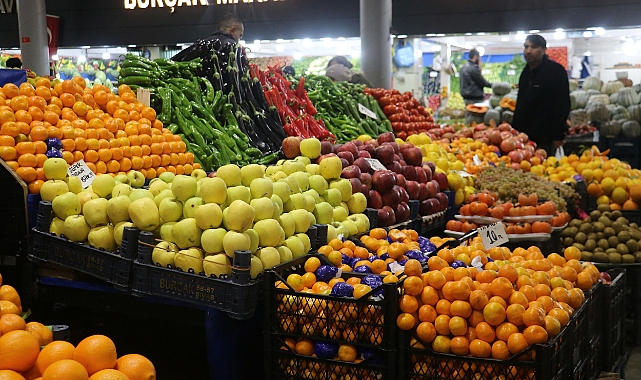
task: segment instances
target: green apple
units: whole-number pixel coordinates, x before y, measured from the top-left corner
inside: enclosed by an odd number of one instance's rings
[[[320,166],[317,164],[308,164],[307,166],[306,164],[305,170],[308,174],[313,175],[319,175],[320,171]]]
[[[129,196],[133,190],[129,184],[119,183],[117,181],[117,183],[112,190],[111,197],[114,198],[120,196]]]
[[[195,178],[197,181],[199,180],[207,177],[207,173],[204,170],[200,169],[195,169],[191,172],[190,176]]]
[[[216,178],[207,178],[203,179],[200,183],[200,196],[205,203],[215,203],[220,205],[224,203],[227,197],[227,186],[224,181],[220,178],[214,177]]]
[[[227,196],[226,203],[229,204],[237,200],[240,200],[248,204],[250,203],[251,199],[251,194],[249,188],[241,185],[242,186],[235,186],[227,188]]]
[[[132,201],[128,209],[131,220],[137,228],[143,231],[152,231],[156,229],[160,223],[160,217],[158,209],[155,202],[152,199],[145,197]]]
[[[146,189],[142,189],[134,188],[130,194],[129,195],[130,199],[133,201],[143,198],[147,198],[151,200],[155,200],[153,195],[150,191]]]
[[[286,178],[282,180],[286,182],[287,182],[290,188],[290,194],[301,193],[300,185],[299,185],[297,180],[293,176],[289,176]]]
[[[250,249],[249,249],[252,253],[253,254],[257,251],[259,246],[260,238],[257,231],[253,229],[249,229],[245,231],[245,234],[249,236],[250,238]]]
[[[283,179],[287,177],[287,175],[284,171],[280,170],[279,170],[270,175],[269,178],[274,182],[276,182]]]
[[[349,208],[346,202],[340,202],[342,203],[338,206],[343,208],[348,215],[349,213]]]
[[[183,211],[183,217],[188,218],[193,218],[195,210],[200,206],[204,205],[202,198],[198,197],[193,197],[188,199],[188,200],[184,202]]]
[[[315,225],[313,224],[317,224],[316,219],[316,218],[313,213],[314,212],[309,212],[310,222],[310,226]]]
[[[201,243],[202,247],[206,252],[210,254],[215,253],[220,253],[224,251],[223,243],[223,239],[227,232],[224,228],[215,228],[213,229],[208,229],[204,230],[201,236]]]
[[[264,269],[269,269],[274,267],[280,263],[280,255],[277,249],[273,247],[266,247],[259,249],[256,253],[256,257],[258,257],[262,263]]]
[[[331,190],[331,188],[333,188],[338,189],[341,193],[343,202],[347,202],[350,198],[352,194],[352,186],[349,180],[347,179],[339,179],[332,181],[329,186]]]
[[[232,270],[230,266],[230,262],[229,258],[225,254],[219,253],[220,254],[209,255],[204,258],[203,264],[203,268],[206,276],[209,277],[213,275],[217,277],[226,276],[231,276]]]
[[[274,194],[271,197],[272,202],[276,203],[281,211],[283,210],[283,202],[281,198],[278,195]]]
[[[252,199],[249,205],[255,210],[254,222],[266,219],[272,218],[274,211],[274,202],[272,202],[271,198],[263,197],[262,198]]]
[[[182,202],[184,202],[191,198],[195,196],[197,189],[197,180],[191,176],[183,175],[177,175],[174,179],[171,186],[172,192],[175,198]]]
[[[263,268],[262,262],[257,256],[253,255],[251,258],[250,265],[250,275],[252,279],[254,279],[263,273],[264,269]]]
[[[304,171],[306,166],[302,163],[294,160],[287,160],[283,165],[283,170],[288,176],[295,172],[300,171]]]
[[[216,177],[221,178],[225,182],[228,187],[235,186],[241,186],[242,180],[241,169],[237,165],[233,164],[229,164],[221,167],[216,171]]]
[[[315,208],[316,202],[315,198],[311,195],[304,195],[306,202],[306,204],[305,209],[309,212],[313,212]]]
[[[290,196],[290,199],[293,209],[306,209],[307,207],[307,199],[304,194],[299,193],[295,193]],[[288,212],[291,211],[290,209]]]
[[[315,190],[311,189],[308,190],[303,193],[303,194],[307,196],[311,196],[313,198],[314,202],[314,204],[318,203],[322,200],[320,200],[320,196]]]
[[[299,171],[299,172],[292,173],[290,176],[294,177],[296,180],[298,184],[301,191],[302,192],[309,190],[309,174],[303,171]]]
[[[156,265],[163,267],[170,267],[175,268],[175,256],[178,251],[175,244],[165,241],[157,243],[152,252],[152,262]]]
[[[342,172],[342,163],[340,158],[336,156],[328,157],[323,159],[320,163],[319,173],[327,180],[331,180],[339,178]]]
[[[76,194],[81,193],[79,192],[83,191],[82,183],[79,177],[73,176],[69,176],[71,177],[66,177],[64,180],[67,184],[70,191]]]
[[[367,206],[367,199],[363,193],[358,192],[353,194],[347,202],[350,214],[355,214],[364,212]]]
[[[335,227],[337,236],[343,235],[341,236],[345,237],[348,237],[349,235],[349,231],[346,226],[339,222],[334,222],[331,224]]]
[[[333,219],[333,207],[329,203],[325,202],[321,202],[316,204],[313,213],[316,219],[317,223],[322,224],[330,224]]]
[[[282,181],[274,182],[273,185],[273,194],[278,196],[283,204],[289,200],[291,194],[291,190],[288,183],[284,181],[280,180]]]
[[[301,154],[306,157],[311,159],[315,159],[319,157],[321,152],[321,144],[319,140],[315,138],[308,138],[301,141],[300,146]]]
[[[295,232],[306,232],[309,228],[311,222],[310,217],[311,213],[310,213],[304,209],[298,209],[290,212],[290,214],[293,218],[295,222]]]
[[[284,213],[280,215],[280,224],[283,229],[285,233],[286,238],[293,235],[295,232],[295,226],[296,228],[295,222],[293,218],[290,214],[291,213]]]
[[[342,201],[342,195],[339,189],[334,188],[330,188],[323,193],[323,197],[332,207],[336,207],[340,205]]]
[[[271,218],[276,220],[279,221],[280,219],[280,215],[282,214],[282,210],[281,209],[277,203],[272,201],[273,212]]]
[[[96,194],[91,191],[90,191],[85,190],[77,194],[77,196],[80,202],[82,208],[83,206],[84,208],[84,204],[88,201],[92,199],[97,199],[98,197]]]
[[[309,188],[314,190],[320,195],[324,194],[325,192],[328,188],[328,184],[326,180],[320,175],[316,174],[317,175],[311,175],[309,178]]]
[[[216,228],[220,226],[222,222],[222,211],[219,205],[215,203],[210,203],[208,204],[204,204],[196,208],[193,216],[197,223],[198,227],[204,230],[212,228]]]
[[[172,185],[158,178],[157,178],[150,183],[149,187],[149,191],[151,192],[154,197],[161,193],[164,190],[173,188],[172,187]]]
[[[67,183],[61,180],[46,180],[42,185],[40,191],[41,199],[44,201],[52,201],[55,197],[69,192],[69,189]]]
[[[256,178],[249,184],[251,196],[254,199],[264,197],[270,198],[273,194],[273,182],[268,178]]]
[[[306,254],[305,247],[302,241],[296,236],[289,236],[285,241],[285,246],[291,250],[294,259],[302,256]]]
[[[64,220],[54,216],[50,224],[49,231],[51,233],[58,236],[64,235]]]
[[[164,190],[159,194],[154,197],[154,201],[158,207],[159,207],[162,201],[166,198],[173,198],[173,191],[172,193],[171,189],[167,189],[165,190]]]
[[[98,226],[91,229],[88,234],[88,240],[89,244],[95,248],[99,249],[103,249],[106,251],[111,252],[115,251],[117,247],[115,241],[114,237],[113,228],[111,225],[105,225],[103,226]]]
[[[122,240],[124,232],[124,228],[127,227],[134,227],[133,223],[127,221],[123,221],[116,224],[113,229],[114,239],[117,246],[121,246],[122,244]]]
[[[198,226],[194,218],[185,218],[175,224],[172,228],[172,235],[174,239],[176,244],[179,248],[184,249],[192,247],[197,247],[201,245],[201,240],[202,230]]]
[[[98,198],[86,202],[83,207],[83,211],[87,222],[92,228],[97,226],[106,225],[110,222],[106,211],[107,199],[103,198]]]
[[[87,223],[84,215],[72,215],[65,219],[64,223],[64,227],[65,235],[69,240],[77,242],[83,242],[87,240],[88,235],[91,228]]]
[[[232,230],[242,232],[250,228],[252,225],[254,219],[255,213],[254,209],[248,204],[240,200],[235,200],[223,211],[223,222],[227,230]]]
[[[63,220],[72,215],[78,215],[82,212],[82,207],[79,200],[77,195],[72,192],[68,192],[54,198],[52,204],[52,208],[55,215]]]
[[[299,156],[293,159],[296,161],[302,163],[305,167],[305,169],[307,165],[311,164],[311,160],[307,157],[303,156]]]
[[[130,219],[129,215],[128,208],[131,203],[130,197],[123,195],[112,198],[107,201],[106,208],[107,215],[111,223],[115,225],[120,222],[127,221]]]
[[[166,171],[162,173],[161,173],[159,177],[161,180],[169,184],[170,183],[172,183],[175,177],[175,174],[171,172],[167,171]]]
[[[160,206],[158,207],[159,215],[163,222],[175,222],[182,218],[184,206],[182,202],[172,197],[167,197],[160,202]]]
[[[276,247],[279,253],[280,257],[280,263],[284,263],[292,260],[293,258],[293,254],[291,250],[287,247],[282,245],[277,247]]]
[[[127,172],[127,178],[128,176],[130,182],[129,183],[132,187],[136,188],[140,188],[144,186],[145,180],[145,176],[140,172],[134,170]]]
[[[204,254],[199,249],[191,247],[193,248],[184,249],[177,252],[174,258],[175,267],[180,269],[184,272],[193,272],[197,274],[204,272],[203,264]]]
[[[223,248],[226,255],[233,258],[235,254],[235,251],[242,250],[250,250],[251,246],[251,240],[249,234],[232,231],[228,231],[225,235],[223,239]]]
[[[363,214],[353,214],[348,217],[349,220],[353,221],[356,225],[358,229],[358,233],[362,233],[369,230],[369,219]]]
[[[329,224],[330,225],[327,225],[327,243],[332,240],[337,238],[337,233],[336,229],[333,225]]]
[[[271,176],[275,173],[279,171],[282,171],[282,165],[271,165],[273,166],[268,166],[265,171],[265,176]]]
[[[107,174],[100,174],[96,176],[91,185],[94,192],[100,197],[105,198],[111,195],[113,189],[116,184],[114,178]]]
[[[358,228],[357,226],[352,220],[346,219],[342,221],[343,226],[344,226],[348,229],[349,233],[349,236],[352,236],[358,233]]]
[[[43,167],[45,176],[49,180],[63,180],[67,177],[68,171],[68,165],[66,161],[62,158],[49,158],[45,160]]]
[[[283,239],[285,234],[283,229],[277,221],[273,219],[267,219],[265,220],[261,220],[255,223],[253,229],[258,233],[259,237],[259,245],[263,247],[273,247],[277,245],[280,240],[282,235]]]
[[[250,186],[250,185],[254,179],[265,178],[265,172],[261,165],[255,164],[250,164],[244,166],[240,168],[241,179],[242,185],[246,186]]]
[[[116,182],[125,184],[130,185],[131,181],[127,175],[125,174],[119,174],[115,176],[114,179]]]
[[[304,254],[308,253],[311,249],[311,242],[309,236],[305,233],[299,233],[295,235],[303,244],[304,248]]]

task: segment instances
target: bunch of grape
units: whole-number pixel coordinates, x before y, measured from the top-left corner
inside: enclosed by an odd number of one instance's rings
[[[559,211],[566,211],[570,208],[574,207],[579,196],[573,188],[565,184],[548,181],[532,173],[520,170],[516,170],[502,163],[497,167],[491,166],[478,173],[475,182],[475,186],[480,190],[489,190],[497,193],[500,201],[517,203],[519,193],[530,194],[535,192],[540,200],[549,200],[555,203]]]

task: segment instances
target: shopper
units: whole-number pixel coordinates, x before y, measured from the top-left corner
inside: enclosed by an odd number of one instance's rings
[[[491,83],[486,80],[482,75],[479,65],[480,57],[478,50],[472,49],[469,53],[469,59],[461,69],[460,76],[460,91],[466,105],[483,102],[484,98],[483,91],[483,87],[491,87]],[[471,121],[471,116],[467,110],[466,112],[466,122],[468,125]]]
[[[343,56],[335,56],[329,61],[327,66],[326,75],[335,81],[346,81],[355,84],[363,84],[368,87],[372,87],[371,82],[367,79],[363,73],[357,73],[351,70],[353,68],[353,64]]]
[[[6,67],[12,69],[21,69],[22,67],[22,61],[19,59],[21,58],[13,57],[11,58],[9,58],[5,63]]]
[[[227,43],[235,43],[239,42],[242,37],[244,33],[244,26],[242,21],[237,15],[233,14],[225,14],[222,18],[219,23],[219,30],[206,39],[210,40],[215,39],[220,40],[223,45]]]
[[[513,120],[513,127],[518,130],[527,134],[531,140],[537,143],[538,147],[546,150],[549,155],[555,155],[557,149],[563,145],[565,134],[568,128],[567,120],[570,110],[569,86],[567,72],[563,66],[549,59],[546,54],[546,40],[539,35],[528,35],[524,44],[524,54],[527,64],[520,76],[517,102]]]

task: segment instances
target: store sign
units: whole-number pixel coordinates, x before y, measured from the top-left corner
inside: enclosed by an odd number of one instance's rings
[[[285,0],[124,0],[124,9],[134,9],[138,8],[142,9],[149,8],[162,8],[166,7],[170,8],[181,7],[206,6],[213,5],[220,5],[246,3],[257,3],[280,2]],[[4,2],[11,1],[13,4],[13,0],[0,0],[0,2]]]
[[[12,13],[13,11],[14,0],[0,0],[0,13]]]

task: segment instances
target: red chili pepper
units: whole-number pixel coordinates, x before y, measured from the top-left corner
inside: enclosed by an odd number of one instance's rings
[[[301,76],[301,78],[297,86],[296,91],[296,95],[298,98],[302,98],[304,97],[305,89],[304,84],[305,86],[305,77],[303,76]]]

